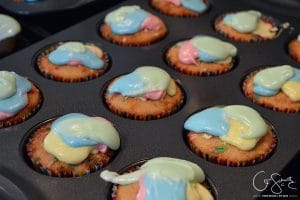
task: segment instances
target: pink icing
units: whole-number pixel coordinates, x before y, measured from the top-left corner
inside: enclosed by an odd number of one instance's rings
[[[181,5],[181,1],[179,0],[166,0],[166,2],[169,2],[177,6],[180,6]]]
[[[98,145],[96,146],[97,150],[98,150],[102,153],[106,153],[108,149],[109,148],[105,145],[101,144],[102,145]]]
[[[162,91],[155,91],[146,93],[142,96],[144,97],[151,100],[157,100],[161,99],[164,93],[164,91],[160,90]]]
[[[0,120],[3,120],[8,118],[14,115],[9,113],[0,112]]]
[[[187,41],[187,42],[182,43],[179,48],[179,58],[180,62],[184,63],[185,64],[196,64],[196,60],[198,59],[198,51],[196,47],[194,47],[191,41]]]
[[[146,187],[144,183],[144,175],[142,175],[139,180],[139,189],[138,193],[136,197],[136,200],[146,200]]]
[[[142,25],[142,29],[153,30],[158,30],[160,28],[160,24],[161,22],[159,18],[153,15],[148,16],[143,22]]]
[[[67,64],[74,66],[74,65],[78,65],[82,64],[79,60],[75,59],[73,59]]]

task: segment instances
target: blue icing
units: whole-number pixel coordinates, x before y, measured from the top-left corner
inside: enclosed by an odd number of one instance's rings
[[[200,50],[198,50],[198,55],[199,59],[205,62],[212,62],[219,61],[219,59],[202,51]]]
[[[105,17],[105,23],[107,23],[110,27],[113,33],[118,35],[133,34],[140,31],[142,23],[148,17],[148,13],[137,6],[125,6],[114,11]]]
[[[277,94],[279,90],[272,90],[264,87],[260,85],[255,85],[253,89],[254,93],[262,96],[273,96]]]
[[[294,73],[295,73],[293,77],[290,79],[288,80],[291,81],[295,81],[300,82],[300,69],[292,68],[294,69]]]
[[[114,82],[109,88],[108,91],[110,94],[115,93],[119,93],[123,95],[121,96],[134,96],[138,94],[143,92],[145,86],[143,81],[139,75],[136,71],[135,71],[131,73],[123,76],[115,81]]]
[[[12,114],[16,114],[17,113],[26,106],[28,102],[27,97],[27,92],[29,92],[32,88],[31,82],[26,79],[13,72],[12,73],[16,79],[16,85],[17,89],[15,94],[8,98],[0,100],[0,112],[8,113]]]
[[[228,14],[223,18],[223,22],[227,24],[231,23],[233,19],[233,16],[229,14]]]
[[[206,10],[207,9],[207,5],[202,1],[204,0],[181,0],[181,2],[183,6],[184,7],[191,10],[198,12],[202,12]]]
[[[75,59],[79,61],[85,66],[91,69],[99,69],[103,67],[104,66],[104,62],[93,52],[90,50],[86,48],[87,49],[83,52],[75,52],[70,50],[72,49],[64,50],[57,49],[49,54],[49,59],[51,62],[52,63],[56,65],[65,65],[69,63],[72,59]]]
[[[146,187],[147,191],[146,192],[146,200],[156,200],[160,199],[167,200],[186,200],[186,189],[187,185],[186,181],[173,181],[166,179],[152,178],[146,175],[145,175],[144,179],[144,183]]]
[[[228,132],[229,128],[229,126],[227,120],[226,115],[223,109],[214,107],[215,108],[209,108],[200,112],[197,113],[188,118],[184,125],[184,128],[191,131],[196,132],[202,132],[210,134],[216,136],[220,136],[224,135]]]
[[[73,147],[92,146],[93,146],[100,143],[98,142],[90,139],[86,137],[77,137],[72,134],[72,132],[67,132],[71,130],[72,129],[65,129],[61,128],[60,124],[64,122],[65,120],[75,118],[89,118],[89,116],[83,114],[77,113],[72,113],[63,116],[54,121],[51,126],[51,130],[55,133],[59,135],[60,137],[64,142],[66,144],[69,146]]]

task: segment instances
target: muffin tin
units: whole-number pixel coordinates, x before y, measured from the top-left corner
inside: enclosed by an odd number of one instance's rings
[[[102,116],[114,123],[120,134],[122,145],[120,150],[112,162],[104,168],[118,171],[132,163],[158,156],[169,156],[188,160],[197,163],[209,177],[216,191],[216,198],[224,200],[235,199],[252,199],[260,193],[251,186],[254,175],[263,169],[267,174],[278,173],[292,160],[299,150],[300,135],[298,134],[300,113],[289,114],[270,110],[250,102],[243,94],[240,85],[244,77],[255,67],[262,66],[288,64],[295,66],[300,66],[285,52],[287,43],[295,34],[300,32],[300,23],[294,18],[278,16],[280,22],[288,22],[295,28],[285,30],[275,40],[258,43],[245,43],[230,41],[213,30],[213,23],[218,15],[232,11],[248,9],[261,9],[247,3],[237,5],[234,0],[215,0],[211,2],[211,9],[202,16],[193,18],[179,18],[166,16],[153,9],[147,1],[133,0],[128,0],[94,16],[68,29],[39,42],[0,61],[1,70],[15,71],[19,74],[30,78],[40,88],[44,98],[43,104],[37,113],[24,122],[12,127],[0,129],[0,174],[11,180],[28,199],[106,199],[111,185],[98,177],[102,169],[97,172],[78,178],[56,178],[43,175],[35,171],[27,164],[23,142],[28,136],[32,127],[53,117],[73,112],[80,112],[85,114]],[[278,138],[277,148],[270,158],[258,164],[246,167],[226,167],[206,161],[195,154],[187,147],[183,135],[183,125],[186,119],[194,112],[210,106],[240,104],[249,106],[257,110],[268,121],[273,125]],[[160,66],[181,83],[186,93],[186,101],[182,108],[171,116],[156,120],[146,121],[140,121],[124,118],[114,114],[107,109],[103,100],[103,90],[107,83],[115,77],[132,71],[137,67],[142,65],[151,65]],[[106,50],[111,58],[111,67],[103,76],[89,81],[78,83],[63,83],[50,80],[45,78],[39,74],[35,67],[36,55],[39,50],[50,44],[68,40],[78,40],[98,44]],[[190,76],[177,72],[164,61],[164,53],[167,48],[176,41],[190,38],[197,34],[207,34],[232,43],[238,48],[239,61],[233,70],[222,75],[216,76]],[[169,31],[168,35],[161,41],[145,47],[124,47],[113,44],[100,37],[99,32],[99,24],[107,13],[120,6],[136,4],[158,16],[167,24]],[[263,13],[277,18],[277,14],[262,10]],[[288,176],[295,177],[296,173],[292,170]],[[289,194],[289,190],[284,188],[285,194]]]

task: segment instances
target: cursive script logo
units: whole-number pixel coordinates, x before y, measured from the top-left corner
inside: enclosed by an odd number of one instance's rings
[[[288,188],[292,190],[297,190],[296,186],[295,188],[296,182],[292,180],[292,177],[282,178],[280,174],[279,173],[275,173],[271,174],[269,178],[266,175],[265,171],[260,171],[254,175],[252,182],[254,189],[260,192],[262,192],[266,190],[269,186],[272,193],[278,195],[282,193],[284,188]],[[258,178],[259,180],[263,179],[263,186],[258,186]]]

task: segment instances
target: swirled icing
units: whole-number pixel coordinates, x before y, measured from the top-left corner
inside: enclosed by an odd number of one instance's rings
[[[235,46],[231,44],[210,36],[204,36],[200,35],[192,38],[191,40],[180,43],[179,44],[179,53],[178,55],[180,62],[187,64],[195,64],[198,60],[206,62],[216,62],[225,60],[234,56],[236,56],[237,52],[237,50]]]
[[[21,30],[21,26],[20,25],[15,19],[11,17],[6,15],[0,14],[0,41],[8,38],[13,37],[18,34]]]
[[[230,105],[232,106],[218,107],[214,107],[206,109],[191,116],[187,119],[184,125],[185,129],[195,132],[200,132],[208,134],[219,137],[226,142],[235,146],[243,150],[250,150],[255,147],[256,144],[262,136],[263,137],[267,132],[267,126],[262,117],[256,111],[249,107],[240,105]]]
[[[102,59],[98,56],[96,52],[92,51],[88,46],[83,44],[79,42],[66,42],[58,47],[58,48],[50,53],[48,58],[50,62],[56,65],[67,65],[65,64],[73,65],[77,65],[82,64],[87,67],[91,69],[100,69],[104,67],[104,63]]]
[[[201,183],[205,180],[205,176],[201,168],[197,165],[191,162],[184,160],[166,157],[157,157],[159,158],[154,158],[148,161],[144,164],[138,170],[133,172],[120,175],[114,172],[111,172],[107,170],[103,171],[100,175],[104,180],[117,184],[126,185],[132,183],[139,182],[140,188],[136,200],[155,200],[159,199],[170,200],[186,200],[187,194],[187,190],[191,183]],[[204,189],[203,194],[207,195],[208,199],[212,199],[212,198],[208,191]]]
[[[172,96],[176,94],[176,86],[172,80],[167,72],[157,67],[149,66],[144,66],[138,68],[131,73],[126,75],[122,76],[116,80],[109,86],[108,91],[109,94],[118,93],[123,96],[132,97],[138,97],[142,96],[151,99],[160,99],[165,91],[168,95]],[[175,90],[171,89],[175,87]]]
[[[32,84],[26,79],[13,72],[1,71],[0,72],[0,120],[2,120],[12,116],[16,114],[26,106],[28,102],[27,96],[27,92],[29,92],[32,88]]]
[[[160,20],[155,16],[154,16],[142,9],[138,6],[137,5],[134,5],[130,6],[124,6],[117,9],[111,12],[105,17],[104,22],[109,25],[113,33],[119,35],[133,34],[139,32],[139,31],[144,29],[153,30],[158,30],[160,27]]]
[[[59,118],[52,123],[50,133],[46,137],[44,141],[44,147],[47,152],[52,154],[60,160],[67,163],[72,164],[77,164],[81,162],[86,159],[90,152],[96,148],[100,147],[107,146],[111,149],[116,150],[120,147],[120,139],[118,133],[111,123],[106,120],[102,118],[96,117],[90,117],[83,114],[77,113],[72,113],[63,116]]]
[[[206,3],[202,0],[165,0],[172,3],[177,6],[178,6],[182,5],[183,7],[193,11],[201,13],[205,11],[208,7]]]
[[[254,77],[254,85],[253,92],[258,95],[263,96],[272,96],[276,95],[279,91],[281,91],[287,95],[292,101],[300,101],[300,70],[292,67],[293,66],[287,65],[281,65],[283,66],[278,66],[265,69],[258,72]]]

